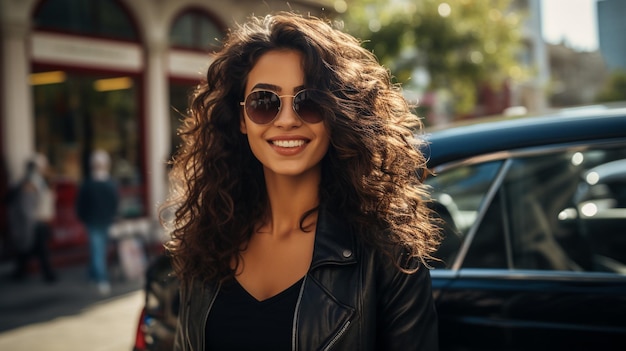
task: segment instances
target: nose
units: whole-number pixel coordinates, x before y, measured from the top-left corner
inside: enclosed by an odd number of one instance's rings
[[[275,126],[285,128],[290,128],[299,126],[303,123],[298,116],[293,108],[293,96],[281,96],[281,108],[273,122]]]

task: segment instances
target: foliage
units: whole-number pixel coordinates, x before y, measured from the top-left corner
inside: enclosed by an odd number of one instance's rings
[[[597,102],[605,102],[626,101],[626,71],[622,70],[615,70],[611,75],[605,87],[601,91],[596,98]]]
[[[380,61],[389,68],[396,78],[406,89],[431,91],[446,89],[453,94],[456,113],[469,113],[475,107],[477,86],[486,83],[500,84],[510,78],[521,78],[522,69],[517,66],[516,53],[521,36],[520,29],[522,18],[519,12],[511,11],[511,0],[352,0],[342,17],[346,30],[364,41],[364,46],[373,51]],[[415,74],[421,70],[426,70],[428,78],[425,82],[422,76]]]

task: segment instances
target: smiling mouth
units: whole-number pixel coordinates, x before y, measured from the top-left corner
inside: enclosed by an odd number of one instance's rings
[[[294,148],[302,146],[306,143],[305,140],[274,140],[270,142],[277,147],[288,148]]]

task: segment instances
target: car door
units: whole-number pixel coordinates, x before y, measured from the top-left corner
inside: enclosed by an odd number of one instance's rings
[[[479,161],[466,160],[457,167],[443,168],[429,183],[433,188],[433,195],[443,212],[445,240],[443,245],[445,262],[431,271],[440,321],[441,350],[540,350],[573,349],[624,350],[626,346],[626,214],[624,186],[626,172],[608,172],[611,180],[603,184],[602,175],[588,176],[603,165],[626,159],[626,146],[622,144],[597,144],[542,148],[509,153],[506,158],[482,156]],[[456,243],[452,250],[446,243],[452,232]],[[465,220],[460,229],[456,228],[457,220]],[[482,185],[475,180],[482,171]]]

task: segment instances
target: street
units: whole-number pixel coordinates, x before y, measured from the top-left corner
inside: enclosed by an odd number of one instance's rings
[[[141,281],[130,281],[119,278],[112,281],[112,293],[108,296],[100,296],[95,288],[86,281],[86,267],[81,265],[58,269],[59,281],[53,284],[46,284],[38,274],[33,274],[24,281],[17,282],[11,281],[5,268],[0,276],[0,350],[13,351],[29,350],[74,351],[82,350],[107,351],[132,351],[137,321],[144,298]]]

